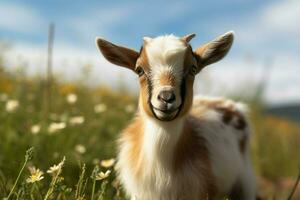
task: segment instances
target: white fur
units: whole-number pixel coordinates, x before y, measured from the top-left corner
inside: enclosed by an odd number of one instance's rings
[[[172,35],[168,35],[164,36],[161,36],[153,39],[145,45],[145,49],[147,56],[148,61],[151,68],[151,75],[153,80],[157,80],[160,75],[165,72],[170,72],[176,77],[176,81],[180,82],[181,78],[182,78],[184,57],[187,47],[185,43],[178,38]]]
[[[186,169],[184,174],[173,174],[171,170],[174,150],[175,146],[178,141],[183,125],[183,119],[175,120],[169,123],[160,122],[152,119],[141,113],[144,120],[145,126],[142,149],[142,153],[141,157],[144,167],[142,176],[140,180],[135,180],[132,170],[128,167],[129,165],[127,156],[128,154],[126,146],[121,146],[121,151],[119,156],[118,167],[120,171],[120,176],[127,192],[132,199],[145,200],[173,200],[177,199],[188,200],[198,200],[200,190],[202,183],[200,180],[194,178],[197,172],[192,169]],[[183,193],[187,196],[182,196]]]

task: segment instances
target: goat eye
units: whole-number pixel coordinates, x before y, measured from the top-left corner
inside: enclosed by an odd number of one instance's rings
[[[136,73],[140,76],[142,76],[144,73],[144,71],[142,67],[138,66],[136,69]]]
[[[193,65],[194,66],[191,66],[190,72],[193,76],[194,75],[197,73],[197,66]]]

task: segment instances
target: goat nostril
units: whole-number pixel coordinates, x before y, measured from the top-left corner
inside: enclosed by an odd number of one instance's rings
[[[158,98],[159,100],[167,103],[171,103],[175,101],[176,97],[175,99],[175,94],[171,91],[161,91],[158,96]]]

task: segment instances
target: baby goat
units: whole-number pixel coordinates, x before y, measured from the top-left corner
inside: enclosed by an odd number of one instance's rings
[[[205,67],[222,59],[228,52],[233,42],[233,32],[229,32],[223,35],[193,51],[189,42],[196,34],[191,34],[181,38],[169,35],[153,38],[145,37],[143,45],[140,52],[124,47],[116,45],[100,38],[96,40],[98,47],[106,59],[114,64],[131,69],[138,75],[140,84],[139,109],[134,120],[123,132],[119,141],[119,149],[117,167],[120,179],[129,198],[143,200],[187,200],[220,199],[226,196],[239,200],[255,200],[255,180],[252,169],[249,152],[249,125],[245,116],[245,105],[227,99],[200,97],[193,98],[193,85],[195,76]]]

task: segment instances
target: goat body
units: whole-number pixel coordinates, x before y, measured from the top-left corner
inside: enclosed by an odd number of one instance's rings
[[[119,141],[119,153],[117,165],[121,179],[129,196],[133,198],[147,200],[178,200],[220,199],[226,195],[235,195],[231,198],[238,199],[255,199],[255,183],[249,156],[249,137],[250,132],[248,123],[245,114],[245,107],[243,104],[219,98],[196,97],[194,100],[192,108],[189,115],[185,118],[166,123],[149,118],[141,112],[138,115],[123,133]]]

